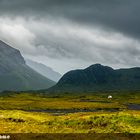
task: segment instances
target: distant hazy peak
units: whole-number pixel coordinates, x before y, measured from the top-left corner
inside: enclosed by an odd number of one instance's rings
[[[45,65],[45,64],[38,62],[28,59],[24,60],[28,63],[30,63],[37,64],[41,66],[46,67],[50,70],[55,71],[50,67]]]
[[[27,65],[31,67],[31,68],[35,70],[44,76],[47,77],[52,80],[57,82],[61,77],[61,74],[55,71],[51,68],[41,63],[40,63],[27,59],[26,61]]]

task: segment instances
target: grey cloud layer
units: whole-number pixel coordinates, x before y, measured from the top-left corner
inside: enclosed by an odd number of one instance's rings
[[[139,61],[139,55],[140,51],[139,47],[140,43],[138,39],[134,39],[126,36],[118,32],[109,31],[105,29],[96,27],[96,26],[92,27],[84,26],[68,21],[64,20],[38,20],[40,21],[34,20],[29,20],[27,21],[23,19],[12,20],[10,19],[5,19],[1,18],[0,21],[0,33],[1,31],[0,38],[1,38],[9,42],[14,46],[18,48],[25,54],[35,56],[45,56],[49,57],[53,59],[79,59],[85,61],[105,63],[112,64],[116,63],[129,64],[134,62],[138,59]],[[131,59],[131,57],[133,62],[127,60]]]
[[[19,49],[26,56],[45,63],[55,69],[62,73],[69,70],[69,69],[87,66],[94,63],[101,63],[109,65],[116,67],[129,66],[139,66],[140,56],[140,39],[139,41],[140,33],[139,27],[140,23],[140,17],[138,16],[140,12],[140,0],[0,0],[0,39],[5,41]],[[60,67],[61,63],[64,66]]]
[[[44,18],[44,16],[63,17],[72,20],[81,24],[88,24],[92,26],[94,24],[98,24],[102,26],[105,26],[124,33],[125,34],[136,37],[140,38],[140,32],[139,28],[140,22],[140,15],[139,17],[140,9],[140,1],[138,0],[1,0],[0,3],[0,13],[3,15],[9,15],[13,16],[17,15],[21,15],[26,17],[30,16],[34,16],[40,18]]]

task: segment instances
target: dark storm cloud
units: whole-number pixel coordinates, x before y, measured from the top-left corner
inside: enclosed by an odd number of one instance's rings
[[[139,66],[140,56],[140,39],[139,41],[140,33],[139,27],[140,23],[140,15],[139,17],[140,9],[140,0],[0,0],[0,39],[10,44],[14,47],[19,49],[23,55],[34,60],[45,63],[58,71],[63,73],[71,69],[73,69],[87,66],[94,63],[100,63],[116,67],[128,66]]]
[[[80,24],[95,25],[103,26],[107,28],[108,27],[128,35],[140,38],[140,32],[139,28],[140,22],[140,15],[139,17],[140,9],[140,1],[138,0],[0,0],[0,13],[3,15],[9,15],[13,16],[17,15],[22,16],[20,15],[27,17],[32,16],[38,18],[44,18],[44,16],[52,16],[53,18],[58,17],[62,17],[71,20]]]

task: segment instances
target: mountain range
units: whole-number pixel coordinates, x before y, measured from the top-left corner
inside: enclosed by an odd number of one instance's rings
[[[92,92],[97,92],[116,91],[133,91],[140,90],[140,69],[139,67],[124,69],[114,69],[110,67],[101,65],[102,64],[94,64],[85,69],[74,70],[70,71],[63,76],[56,85],[48,89],[48,92],[55,93],[70,93],[85,92],[83,93]]]
[[[83,69],[73,70],[68,72],[61,77],[61,75],[44,65],[30,60],[27,60],[27,64],[20,52],[20,51],[10,46],[2,41],[0,41],[0,91],[15,91],[38,90],[42,90],[46,92],[53,93],[77,93],[81,92],[86,93],[92,92],[125,91],[139,91],[140,89],[140,67],[137,67],[125,69],[114,69],[108,66],[105,66],[100,64],[96,64],[92,65],[87,68]],[[53,81],[58,81],[57,83]]]
[[[51,68],[41,63],[36,62],[28,59],[26,59],[26,64],[39,73],[48,78],[56,82],[58,82],[61,77],[62,77],[61,74],[55,71]]]
[[[50,87],[54,85],[55,83],[55,82],[43,76],[28,66],[25,61],[19,50],[13,48],[2,41],[0,41],[0,91],[8,90],[12,91],[31,90],[45,89]]]

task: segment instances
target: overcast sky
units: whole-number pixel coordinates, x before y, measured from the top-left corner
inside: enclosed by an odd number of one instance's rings
[[[108,65],[116,68],[125,67],[140,66],[140,0],[0,0],[0,39],[13,46],[14,47],[19,49],[25,58],[28,58],[47,65],[51,67],[62,74],[70,70],[80,68],[84,68],[92,64],[96,63],[100,63],[104,65]]]

